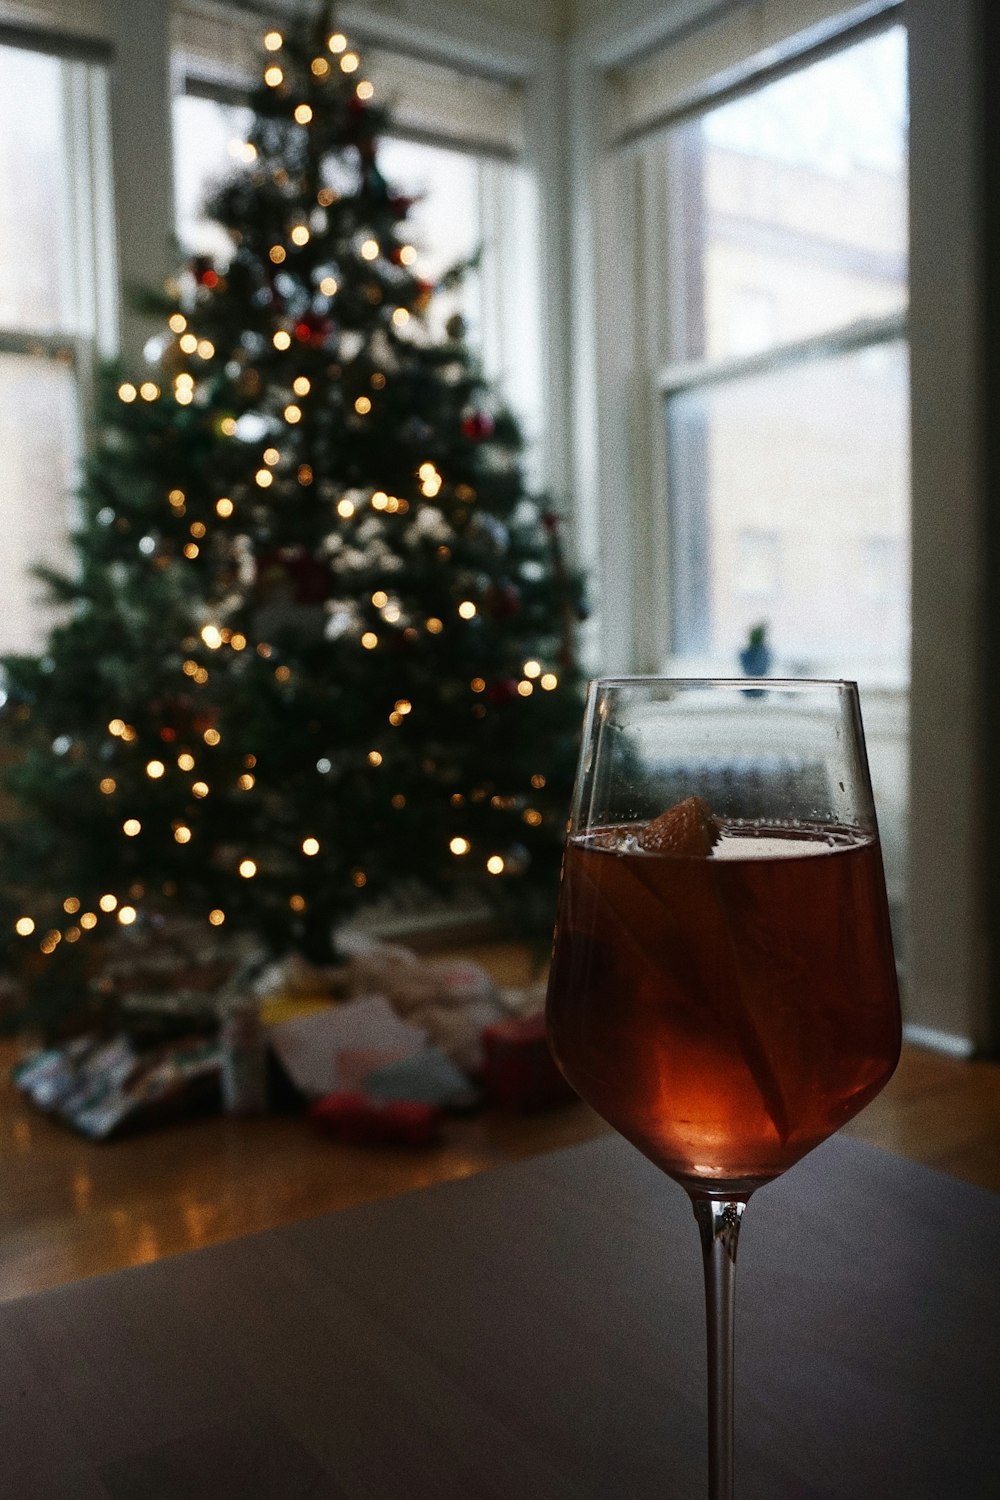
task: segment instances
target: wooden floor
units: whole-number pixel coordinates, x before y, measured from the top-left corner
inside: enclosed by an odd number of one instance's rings
[[[322,1138],[297,1116],[274,1116],[246,1122],[214,1117],[186,1121],[156,1132],[103,1145],[90,1144],[41,1116],[22,1101],[7,1079],[14,1049],[0,1054],[0,1300],[439,1182],[471,1175],[499,1164],[589,1139],[608,1128],[582,1103],[535,1117],[490,1113],[448,1121],[441,1144],[421,1150],[349,1147]],[[1000,1064],[957,1061],[908,1046],[893,1080],[871,1106],[847,1127],[847,1133],[980,1186],[1000,1192]],[[489,960],[507,982],[526,980],[515,954],[497,949],[471,955]]]

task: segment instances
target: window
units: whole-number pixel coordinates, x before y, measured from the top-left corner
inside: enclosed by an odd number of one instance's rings
[[[905,680],[908,652],[908,534],[909,526],[906,199],[906,33],[897,25],[674,126],[661,150],[668,205],[680,227],[669,292],[670,364],[661,377],[668,489],[672,591],[671,645],[673,657],[730,663],[752,625],[766,619],[780,666],[800,674],[830,671]]]
[[[0,44],[0,454],[0,506],[4,519],[2,562],[6,603],[0,619],[0,652],[30,652],[40,648],[51,620],[30,569],[35,565],[65,566],[70,559],[66,539],[72,517],[73,472],[80,449],[81,385],[87,382],[101,323],[103,339],[110,341],[112,320],[97,283],[94,241],[99,195],[94,193],[92,172],[104,106],[102,69],[91,64]]]
[[[252,116],[248,107],[189,92],[177,96],[173,102],[174,187],[177,234],[183,252],[190,255],[207,255],[224,264],[233,250],[226,232],[204,214],[204,206],[213,189],[233,171],[241,160]]]
[[[903,935],[907,905],[911,498],[909,408],[908,41],[894,0],[858,8],[837,0],[746,1],[736,6],[703,6],[702,17],[598,75],[604,129],[594,148],[594,234],[600,281],[592,313],[594,371],[593,460],[577,434],[584,554],[599,582],[601,653],[594,662],[605,670],[731,676],[751,628],[767,623],[776,674],[858,678],[894,926]]]

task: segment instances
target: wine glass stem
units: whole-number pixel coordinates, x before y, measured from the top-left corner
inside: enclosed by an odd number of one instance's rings
[[[692,1199],[701,1237],[704,1266],[707,1322],[709,1457],[709,1500],[732,1500],[734,1475],[733,1440],[734,1332],[735,1267],[739,1233],[745,1202],[698,1197]]]

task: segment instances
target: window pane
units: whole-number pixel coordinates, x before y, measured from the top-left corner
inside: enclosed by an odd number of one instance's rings
[[[669,150],[674,225],[680,229],[676,273],[680,292],[674,348],[675,359],[723,358],[757,351],[856,321],[903,310],[907,301],[906,48],[904,27],[895,27],[710,112],[675,132]]]
[[[229,175],[241,158],[252,116],[250,109],[189,95],[179,95],[173,101],[175,212],[178,237],[185,252],[210,256],[222,263],[227,262],[232,254],[232,244],[227,233],[204,216],[204,203],[214,187]]]
[[[66,540],[70,516],[73,457],[77,450],[76,391],[72,367],[61,361],[2,353],[0,363],[0,513],[4,517],[2,558],[5,598],[0,620],[0,652],[32,652],[41,649],[49,620],[39,604],[42,588],[30,575],[29,569],[40,562],[57,567],[68,567],[71,558]]]
[[[395,191],[415,200],[406,222],[407,231],[420,255],[414,267],[419,275],[435,282],[447,269],[475,254],[481,239],[479,164],[473,154],[391,138],[381,142],[378,165]],[[442,337],[446,321],[456,312],[466,317],[472,339],[478,337],[478,277],[471,272],[459,288],[437,295],[430,309],[428,321],[433,336]]]
[[[816,664],[850,674],[865,666],[901,667],[908,657],[908,576],[909,456],[907,354],[902,340],[848,354],[832,356],[673,395],[666,404],[672,504],[674,649],[678,655],[713,655],[732,663],[751,626],[765,619],[780,663],[806,672]]]
[[[65,157],[62,63],[57,59],[21,49],[0,46],[0,327],[49,332],[72,326],[74,310],[70,305],[64,272],[70,253],[69,199]]]

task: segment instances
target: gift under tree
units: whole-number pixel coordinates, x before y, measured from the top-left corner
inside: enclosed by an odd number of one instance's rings
[[[358,55],[343,35],[315,22],[287,35],[269,32],[244,165],[209,206],[233,242],[228,263],[187,265],[161,307],[166,326],[155,362],[143,373],[110,373],[98,395],[94,445],[85,469],[73,576],[48,578],[65,614],[41,657],[6,660],[6,735],[15,745],[7,780],[19,812],[4,825],[4,940],[43,1008],[64,1003],[85,952],[101,953],[101,936],[181,918],[324,961],[335,952],[336,926],[371,899],[392,902],[400,891],[482,895],[523,924],[549,924],[581,710],[570,636],[580,587],[562,564],[555,516],[526,490],[519,427],[485,382],[458,319],[436,340],[424,317],[437,289],[423,280],[405,221],[412,202],[378,170],[377,139],[385,125]]]

